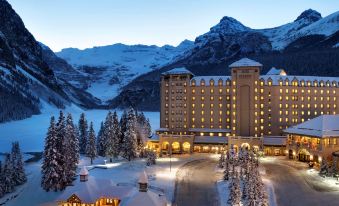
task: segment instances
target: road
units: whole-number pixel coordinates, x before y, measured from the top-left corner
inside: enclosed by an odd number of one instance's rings
[[[300,167],[300,164],[292,165],[286,160],[276,160],[278,161],[267,162],[263,162],[263,166],[264,166],[266,170],[267,178],[271,180],[273,184],[274,189],[278,206],[330,206],[339,205],[339,193],[328,190],[322,186],[317,185],[308,180],[303,171],[307,170],[306,169],[306,165],[304,168]]]
[[[207,206],[219,206],[218,193],[216,186],[217,175],[214,170],[216,165],[216,160],[208,159],[203,159],[201,160],[195,160],[187,163],[180,168],[177,173],[175,188],[174,201],[174,206]]]

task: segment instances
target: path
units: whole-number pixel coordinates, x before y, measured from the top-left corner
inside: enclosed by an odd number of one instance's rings
[[[303,206],[307,205],[318,206],[330,206],[337,205],[339,201],[339,196],[338,192],[327,192],[316,190],[310,183],[306,181],[305,176],[302,171],[307,167],[301,168],[298,166],[292,166],[285,160],[278,160],[270,162],[263,162],[263,166],[265,167],[268,179],[272,180],[278,206]]]
[[[174,206],[188,206],[192,205],[197,206],[207,206],[205,205],[214,206],[219,206],[218,194],[217,190],[216,185],[217,176],[215,172],[216,160],[208,159],[203,159],[201,160],[195,160],[187,163],[178,170],[177,174],[175,187]]]

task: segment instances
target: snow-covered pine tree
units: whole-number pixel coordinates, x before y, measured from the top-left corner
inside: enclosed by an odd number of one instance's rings
[[[27,179],[24,168],[22,155],[21,152],[20,147],[18,142],[14,142],[12,143],[11,158],[13,169],[13,180],[15,184],[16,185],[20,185],[26,182],[27,180]]]
[[[97,142],[96,140],[97,146],[97,151],[98,155],[103,157],[104,155],[105,157],[104,142],[104,124],[105,123],[101,122],[99,131],[97,137]]]
[[[6,155],[3,172],[3,179],[4,189],[5,193],[9,193],[14,191],[15,182],[13,180],[14,170],[11,159],[10,154],[6,154]]]
[[[220,155],[218,165],[219,168],[223,168],[224,166],[225,159],[225,155],[224,152],[221,152]]]
[[[75,178],[76,174],[77,165],[79,161],[79,142],[78,131],[76,127],[73,122],[72,114],[68,114],[66,119],[65,134],[65,138],[65,154],[67,154],[66,165],[65,167],[68,179],[68,184],[72,182]]]
[[[59,166],[57,159],[56,161],[57,153],[58,152],[56,149],[57,137],[56,130],[55,119],[52,115],[50,122],[50,125],[46,136],[44,150],[42,168],[42,175],[41,186],[42,186],[44,190],[48,191],[52,190],[56,191],[60,188],[58,186],[59,184],[59,176],[58,172],[60,169],[60,164]]]
[[[68,174],[70,170],[71,169],[66,166],[68,166],[67,161],[68,163],[69,159],[67,152],[67,144],[65,140],[66,128],[66,122],[65,117],[62,110],[61,112],[60,110],[58,121],[56,124],[56,132],[57,138],[56,145],[55,149],[57,150],[57,156],[56,160],[60,166],[60,170],[58,172],[57,170],[59,177],[59,186],[60,190],[64,190],[69,182],[69,179]]]
[[[103,147],[105,152],[105,156],[110,158],[110,162],[112,162],[113,154],[114,154],[113,147],[113,138],[114,134],[113,125],[113,114],[109,111],[106,117],[104,125],[103,143]]]
[[[122,143],[124,138],[124,134],[126,130],[127,122],[127,112],[125,109],[120,119],[119,126],[120,124],[120,143]]]
[[[157,157],[155,152],[151,150],[145,150],[145,155],[147,158],[146,165],[148,166],[157,164],[156,163],[156,159]]]
[[[122,146],[122,156],[129,161],[137,157],[137,141],[135,131],[135,126],[136,120],[134,110],[131,108],[128,113],[127,119],[126,130],[124,133],[124,136]]]
[[[241,196],[241,194],[240,181],[239,176],[237,172],[232,178],[232,180],[230,184],[230,188],[229,197],[228,201],[230,205],[235,206],[240,206]]]
[[[90,125],[88,140],[87,145],[86,152],[86,156],[90,158],[91,162],[91,166],[93,164],[93,160],[96,156],[97,158],[96,144],[95,140],[96,140],[95,132],[93,128],[93,122],[91,122]]]
[[[112,153],[113,157],[116,158],[119,156],[121,148],[121,144],[120,140],[121,134],[119,122],[119,119],[117,114],[114,110],[113,117],[113,134],[112,141],[113,145],[112,150],[113,148]]]
[[[224,168],[225,167],[223,179],[226,181],[230,180],[229,179],[229,174],[230,176],[229,171],[229,162],[227,159],[224,164],[225,164]]]
[[[339,174],[338,175],[337,161],[337,157],[334,157],[332,164],[332,168],[331,166],[332,170],[332,173],[333,177],[337,177]]]
[[[88,124],[84,113],[82,113],[80,117],[78,125],[79,131],[79,138],[80,150],[80,154],[85,154],[86,150],[86,147],[88,135]]]
[[[319,174],[322,175],[327,175],[328,171],[328,166],[326,160],[322,160],[321,163]]]

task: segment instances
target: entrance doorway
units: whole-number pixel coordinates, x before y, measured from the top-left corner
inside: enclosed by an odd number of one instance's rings
[[[186,142],[185,141],[182,145],[183,149],[183,152],[186,153],[190,153],[191,146],[190,143]]]

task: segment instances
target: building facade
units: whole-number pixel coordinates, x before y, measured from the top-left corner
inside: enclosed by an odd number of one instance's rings
[[[283,136],[283,130],[291,126],[324,114],[337,114],[339,111],[338,106],[339,78],[333,77],[299,76],[288,76],[285,71],[273,68],[265,75],[259,74],[263,65],[250,59],[244,58],[228,66],[231,70],[231,76],[196,76],[184,68],[177,68],[161,74],[161,103],[160,128],[157,132],[158,137],[156,149],[169,152],[177,151],[181,152],[206,151],[219,150],[231,144],[238,147],[246,143],[244,139],[248,138],[252,145],[263,149],[268,146],[279,153],[283,153],[286,142]]]
[[[284,131],[288,136],[287,144],[288,156],[290,159],[294,159],[307,162],[312,161],[319,163],[324,160],[329,163],[335,163],[338,168],[337,162],[332,160],[338,156],[336,155],[339,151],[339,115],[322,115],[313,119],[286,129]]]

